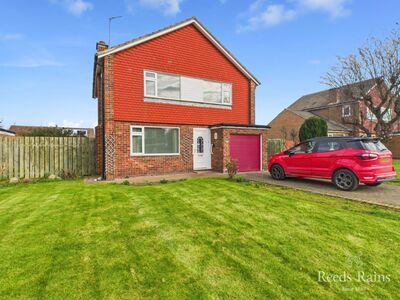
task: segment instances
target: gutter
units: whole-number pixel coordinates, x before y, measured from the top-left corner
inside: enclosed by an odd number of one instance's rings
[[[271,128],[270,126],[260,125],[248,125],[229,123],[220,123],[222,124],[218,124],[210,125],[209,128],[212,129],[226,128],[237,129],[254,129],[258,130],[263,129],[267,129]]]

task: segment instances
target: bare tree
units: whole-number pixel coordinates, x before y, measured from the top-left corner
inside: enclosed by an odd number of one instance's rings
[[[293,128],[292,128],[289,134],[290,134],[291,139],[295,145],[298,141],[299,133]]]
[[[321,78],[323,82],[333,88],[348,87],[345,91],[345,96],[347,100],[355,100],[363,103],[368,112],[369,117],[364,109],[360,109],[360,115],[350,120],[346,120],[346,123],[351,124],[362,131],[369,136],[374,133],[384,140],[390,139],[395,123],[400,121],[400,61],[399,57],[400,49],[400,35],[398,30],[393,30],[389,36],[382,40],[376,38],[372,38],[367,41],[364,46],[358,48],[357,54],[344,57],[338,57],[338,62],[336,66],[332,67],[326,75]],[[380,100],[376,103],[370,93],[371,81],[376,89]],[[365,125],[365,119],[373,120],[374,126],[372,129]]]
[[[280,130],[281,132],[281,136],[284,141],[286,141],[288,136],[288,132],[286,127],[284,126],[282,126]]]

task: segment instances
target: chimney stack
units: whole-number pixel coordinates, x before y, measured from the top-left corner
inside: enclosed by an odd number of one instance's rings
[[[108,49],[108,45],[103,41],[99,41],[96,45],[96,48],[97,52],[100,52],[105,50]]]

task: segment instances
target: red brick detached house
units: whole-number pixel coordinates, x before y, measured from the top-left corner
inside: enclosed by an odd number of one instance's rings
[[[224,173],[226,164],[231,158],[238,161],[240,171],[259,171],[267,168],[267,126],[255,126],[255,89],[259,81],[223,47],[197,19],[191,18],[175,25],[110,48],[103,42],[98,42],[94,65],[93,97],[98,99],[98,125],[96,129],[97,151],[97,170],[107,179],[135,176],[190,172],[197,170],[212,170]]]
[[[272,127],[269,133],[269,138],[280,139],[285,138],[286,133],[293,131],[297,134],[301,126],[306,119],[317,116],[326,120],[328,128],[328,136],[361,136],[366,133],[353,124],[361,124],[373,134],[376,123],[376,118],[369,110],[361,99],[355,100],[348,96],[352,90],[356,90],[361,89],[367,92],[371,97],[373,102],[376,106],[382,102],[374,80],[369,80],[363,81],[350,85],[317,92],[303,96],[297,100],[274,118],[268,125]],[[388,120],[392,120],[392,114],[395,114],[394,107],[388,109],[385,116]],[[393,132],[399,132],[400,128],[400,123],[396,122],[393,126]]]

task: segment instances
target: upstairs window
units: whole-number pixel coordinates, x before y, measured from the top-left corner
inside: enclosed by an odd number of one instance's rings
[[[162,98],[179,99],[180,97],[180,78],[179,76],[175,76],[163,74],[156,74],[157,76],[157,96]]]
[[[375,115],[370,109],[370,108],[367,107],[367,119],[371,121],[376,122],[377,120],[376,116]]]
[[[389,108],[385,114],[383,115],[382,120],[387,123],[388,122],[390,122],[392,118],[392,110]],[[377,119],[374,113],[367,107],[367,119],[373,122],[376,122],[377,120]],[[381,108],[381,113],[383,113],[384,112],[386,108],[382,107]]]
[[[342,116],[345,117],[350,117],[352,113],[351,109],[351,105],[343,105],[342,110]]]
[[[232,105],[232,84],[221,82],[195,78],[186,76],[175,75],[149,71],[144,71],[144,97],[172,100],[195,102],[222,105]]]
[[[156,96],[156,74],[154,73],[149,72],[145,72],[145,95],[150,96]]]
[[[390,108],[389,108],[385,114],[383,116],[383,121],[387,123],[391,121],[392,117],[392,112]],[[385,110],[385,108],[382,107],[381,110],[382,114]]]

